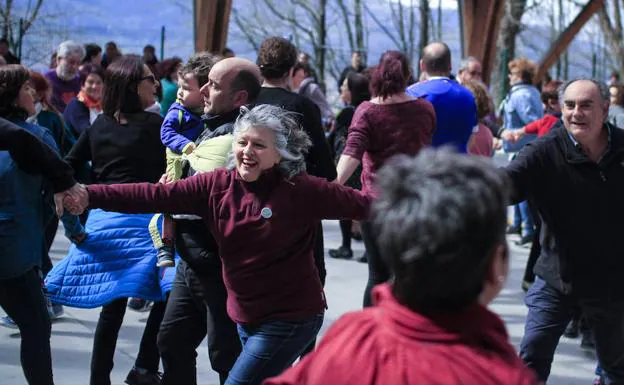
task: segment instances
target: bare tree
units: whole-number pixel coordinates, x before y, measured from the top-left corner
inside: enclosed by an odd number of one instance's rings
[[[494,100],[500,102],[508,90],[507,73],[506,67],[508,62],[514,58],[516,49],[516,38],[521,30],[521,19],[526,10],[527,0],[507,0],[505,4],[505,10],[500,29],[499,35],[497,41],[497,55],[495,67],[499,70],[494,72],[492,78]]]
[[[32,1],[28,1],[26,8],[23,12],[15,12],[21,10],[16,10],[12,0],[4,0],[4,6],[0,10],[0,29],[2,32],[2,37],[5,37],[9,41],[9,45],[12,51],[20,53],[22,40],[27,33],[31,28],[37,19],[42,5],[43,5],[43,0],[37,0],[33,6]]]
[[[414,43],[416,22],[414,0],[409,0],[409,5],[404,5],[402,1],[392,2],[394,1],[386,1],[391,13],[391,19],[389,24],[387,20],[380,19],[379,16],[366,5],[364,7],[367,14],[396,47],[399,50],[404,52],[413,62],[415,58],[416,48]],[[420,23],[428,30],[429,21],[428,2],[427,4],[427,12],[425,16],[421,15]]]
[[[624,26],[622,20],[622,10],[624,6],[624,0],[610,0],[612,11],[612,18],[606,3],[599,12],[599,19],[601,28],[612,51],[612,57],[615,59],[616,67],[618,67],[613,69],[620,73],[623,78],[624,76]]]
[[[422,58],[423,52],[425,48],[429,41],[429,25],[428,20],[430,15],[429,4],[429,0],[420,0],[419,7],[420,20],[419,33],[419,59]],[[416,65],[418,76],[420,76],[420,65]]]

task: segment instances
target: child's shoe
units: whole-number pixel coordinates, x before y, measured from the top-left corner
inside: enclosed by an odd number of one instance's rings
[[[174,254],[173,253],[173,247],[165,245],[158,250],[157,259],[157,267],[171,267],[175,266]]]

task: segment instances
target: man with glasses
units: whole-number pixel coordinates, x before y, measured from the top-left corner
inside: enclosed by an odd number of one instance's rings
[[[460,67],[457,74],[457,80],[460,84],[464,84],[470,80],[481,81],[482,79],[482,66],[479,60],[473,57],[465,57],[460,63]]]
[[[70,40],[61,43],[57,50],[57,67],[46,72],[45,75],[49,80],[52,86],[52,103],[57,110],[62,113],[69,102],[79,93],[81,86],[79,75],[79,69],[82,59],[85,54],[84,48],[79,44]]]

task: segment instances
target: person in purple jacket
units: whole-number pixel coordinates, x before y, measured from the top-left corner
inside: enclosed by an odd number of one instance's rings
[[[167,162],[166,173],[169,181],[176,181],[181,179],[184,164],[183,155],[190,155],[196,147],[194,142],[204,130],[204,124],[201,117],[204,105],[200,89],[207,83],[210,70],[217,60],[216,56],[207,52],[202,52],[192,56],[186,65],[180,69],[177,101],[172,104],[165,117],[161,129],[161,139],[166,148],[166,156]],[[150,223],[150,233],[156,249],[158,249],[157,262],[157,267],[171,267],[175,265],[174,256],[174,222],[170,216],[164,216],[162,238],[159,233],[157,226],[157,221],[160,215],[156,215]]]
[[[69,40],[61,43],[57,50],[57,66],[44,74],[50,81],[52,85],[52,103],[60,113],[63,113],[67,105],[79,92],[81,88],[81,83],[79,75],[79,69],[82,60],[85,54],[84,48],[79,44],[73,41]]]
[[[169,213],[194,214],[202,217],[215,237],[223,264],[223,273],[227,294],[227,311],[236,324],[243,348],[226,381],[226,385],[259,384],[266,378],[277,375],[290,366],[316,336],[323,322],[326,300],[314,262],[313,253],[317,223],[323,219],[346,219],[361,220],[367,217],[371,198],[359,191],[306,174],[304,155],[312,142],[299,126],[293,114],[275,106],[260,105],[249,111],[244,107],[234,126],[234,137],[231,159],[228,168],[200,174],[169,184],[89,185],[78,199],[67,197],[64,204],[74,213],[79,213],[89,206],[122,212],[149,212],[157,209]]]

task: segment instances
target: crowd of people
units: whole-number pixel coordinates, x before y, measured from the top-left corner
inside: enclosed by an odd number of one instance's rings
[[[210,365],[224,385],[331,384],[545,384],[560,336],[581,324],[598,357],[597,384],[624,384],[624,294],[618,279],[624,266],[618,221],[624,213],[619,197],[624,190],[624,88],[615,79],[609,86],[589,78],[538,83],[535,64],[523,57],[508,62],[510,91],[497,109],[482,78],[482,64],[473,57],[464,58],[454,76],[449,46],[439,41],[424,48],[417,83],[409,59],[399,51],[385,51],[374,66],[367,67],[358,51],[338,79],[342,107],[336,115],[307,56],[285,38],[271,36],[262,42],[255,63],[227,51],[158,60],[153,45],[145,46],[142,56],[122,53],[113,41],[101,46],[65,41],[58,46],[49,70],[42,75],[17,63],[0,41],[0,53],[8,64],[0,65],[0,303],[7,315],[1,325],[20,329],[22,369],[29,385],[54,384],[50,342],[51,320],[62,315],[64,306],[101,309],[93,341],[89,384],[110,385],[117,340],[127,308],[149,312],[136,358],[125,382],[131,385],[197,385],[197,348],[207,336]],[[326,270],[322,220],[339,220],[343,244],[328,256],[366,262],[369,269],[362,310],[338,319],[317,345],[316,339],[324,320]],[[503,321],[486,307],[504,287],[510,265],[506,234],[519,234],[518,244],[531,247],[522,285],[529,309],[519,355],[510,344]],[[49,254],[60,220],[72,245],[67,256],[53,267]],[[491,160],[497,150],[509,155],[509,165],[497,169]],[[360,232],[366,255],[354,256],[350,244]]]

